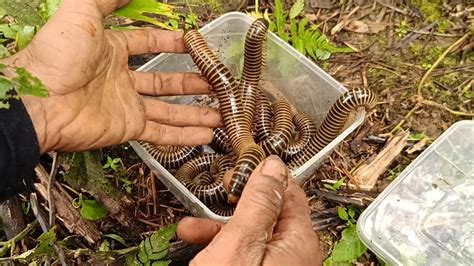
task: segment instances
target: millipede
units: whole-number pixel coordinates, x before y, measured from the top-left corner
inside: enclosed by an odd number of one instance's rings
[[[195,30],[191,30],[185,33],[184,40],[187,49],[191,57],[196,65],[215,91],[220,104],[220,110],[223,117],[224,126],[229,138],[232,147],[238,158],[228,189],[228,201],[236,204],[250,175],[257,166],[265,157],[265,152],[260,146],[256,144],[253,138],[251,127],[257,95],[258,84],[262,62],[262,44],[265,40],[268,27],[268,22],[264,19],[257,19],[250,27],[245,40],[244,65],[241,79],[238,84],[228,68],[224,65],[210,49],[201,34]]]
[[[140,142],[141,146],[158,162],[166,168],[169,169],[177,169],[187,161],[193,158],[199,154],[200,150],[198,147],[190,146],[160,146],[144,142]]]
[[[217,153],[199,154],[199,147],[161,147],[146,143],[141,145],[165,168],[178,169],[174,175],[184,186],[207,206],[215,214],[223,216],[231,216],[250,175],[261,161],[270,154],[279,155],[287,164],[290,170],[294,171],[310,159],[334,139],[342,129],[347,121],[350,113],[361,107],[368,109],[375,107],[377,99],[374,93],[367,89],[354,89],[343,94],[331,107],[319,129],[307,114],[300,112],[293,114],[289,101],[279,96],[272,103],[259,85],[262,75],[262,65],[264,65],[264,50],[268,28],[268,22],[262,18],[254,21],[247,32],[244,47],[244,63],[241,77],[238,81],[229,70],[210,49],[201,34],[195,30],[190,30],[184,33],[184,42],[190,56],[217,96],[225,127],[213,129],[214,137],[211,146]],[[233,170],[229,186],[224,189],[223,178],[226,172]]]
[[[231,159],[215,153],[209,154],[202,154],[188,161],[181,166],[175,174],[175,176],[190,192],[194,194],[205,204],[214,204],[219,202],[226,201],[227,197],[223,184],[223,179],[225,172],[233,167]],[[205,176],[204,183],[201,179]],[[208,177],[213,176],[213,179]]]
[[[293,171],[302,165],[321,150],[333,140],[335,139],[346,123],[351,112],[355,111],[360,107],[365,107],[366,109],[370,109],[374,108],[377,101],[377,98],[374,92],[368,89],[358,88],[347,92],[340,96],[337,100],[331,107],[322,124],[317,130],[316,134],[309,141],[306,149],[294,156],[288,164],[289,168]]]
[[[315,135],[317,131],[317,126],[305,113],[299,112],[293,116],[292,120],[295,126],[298,133],[297,136],[291,139],[286,149],[282,152],[281,157],[284,161],[289,161],[292,157],[301,152],[305,149],[309,142],[311,138]]]

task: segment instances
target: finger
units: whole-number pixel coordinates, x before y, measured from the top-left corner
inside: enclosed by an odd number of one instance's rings
[[[208,244],[221,229],[225,223],[218,221],[209,219],[190,217],[185,217],[178,223],[177,230],[177,234],[179,238],[186,242],[196,244]]]
[[[172,95],[182,95],[205,94],[210,92],[210,88],[207,82],[194,73],[173,73],[145,72],[129,71],[134,81],[134,87],[138,92],[142,94],[155,96]]]
[[[291,179],[288,183],[288,187],[284,194],[283,199],[283,203],[281,212],[278,223],[274,231],[276,234],[294,231],[300,232],[302,236],[303,235],[308,236],[309,232],[309,235],[314,236],[315,234],[312,228],[312,225],[310,217],[310,210],[307,201],[306,195],[302,189]]]
[[[271,233],[279,215],[281,210],[283,195],[286,188],[287,178],[287,168],[277,156],[270,156],[261,163],[253,173],[249,179],[237,206],[233,217],[222,231],[222,233],[226,232],[235,235],[234,240],[242,246],[256,242],[261,243],[265,243],[271,237]]]
[[[117,9],[124,6],[128,4],[130,0],[95,0],[97,6],[104,17],[110,14]]]
[[[138,140],[147,142],[152,143],[156,145],[166,145],[189,146],[203,145],[211,142],[213,138],[213,133],[210,128],[200,127],[177,127],[159,124],[151,121],[147,121],[144,130]]]
[[[151,53],[158,53],[162,52],[173,53],[183,53],[186,51],[183,39],[183,31],[171,31],[155,29],[135,29],[137,30],[123,31],[108,31],[108,33],[118,38],[120,43],[124,43],[129,54],[130,55],[137,55]]]
[[[218,127],[222,125],[221,114],[216,110],[209,107],[203,107],[184,105],[178,105],[166,103],[155,99],[144,98],[143,100],[145,105],[146,112],[146,119],[162,124],[177,126],[193,126],[214,127]]]
[[[297,252],[298,263],[293,259],[286,261],[284,260],[291,257],[283,257],[280,261],[282,265],[287,265],[291,263],[298,265],[322,265],[322,253],[320,249],[318,236],[313,229],[310,217],[310,212],[304,191],[291,179],[288,183],[288,188],[283,197],[283,205],[277,226],[275,228],[272,241],[268,243],[266,253],[267,255],[265,259],[271,260],[271,258],[280,255],[282,250],[284,250],[288,247]]]

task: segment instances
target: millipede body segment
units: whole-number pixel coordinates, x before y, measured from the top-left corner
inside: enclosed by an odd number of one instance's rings
[[[335,139],[347,121],[350,113],[358,108],[363,106],[367,109],[370,109],[374,107],[377,101],[375,93],[368,89],[358,88],[344,93],[331,107],[321,126],[318,129],[314,137],[311,138],[306,149],[302,152],[298,154],[290,161],[288,166],[292,171],[304,164],[333,140]]]
[[[184,146],[160,146],[143,142],[139,142],[142,146],[155,160],[168,169],[177,169],[187,161],[193,158],[199,154],[200,150],[198,147]]]
[[[223,178],[226,171],[232,169],[233,163],[229,158],[213,153],[215,154],[203,154],[196,157],[183,164],[175,174],[176,178],[192,193],[194,194],[202,201],[206,204],[212,204],[228,200],[227,199],[226,194],[223,184]],[[214,176],[213,183],[209,175],[210,175]],[[219,171],[215,172],[217,168]]]

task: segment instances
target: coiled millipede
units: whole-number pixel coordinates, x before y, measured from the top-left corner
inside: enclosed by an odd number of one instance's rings
[[[263,61],[262,57],[268,24],[264,19],[257,19],[251,26],[246,36],[245,43],[244,64],[241,79],[237,82],[229,70],[208,47],[206,42],[198,31],[192,30],[185,33],[184,40],[187,49],[194,62],[216,93],[225,127],[214,129],[214,143],[218,150],[226,155],[213,154],[198,154],[196,147],[175,147],[161,148],[148,144],[142,144],[164,167],[178,169],[174,176],[182,183],[217,215],[228,216],[232,215],[238,200],[250,175],[259,163],[269,154],[277,154],[287,163],[291,171],[295,170],[315,155],[338,135],[347,121],[350,113],[363,105],[367,109],[373,108],[377,100],[373,92],[366,89],[356,89],[345,93],[333,105],[319,128],[306,114],[299,112],[293,114],[289,103],[284,98],[278,98],[272,104],[259,86]],[[229,187],[226,192],[222,182],[225,171],[234,169]]]

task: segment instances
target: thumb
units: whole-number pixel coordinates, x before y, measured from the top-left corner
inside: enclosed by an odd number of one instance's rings
[[[270,156],[261,163],[255,170],[250,177],[239,201],[235,212],[232,218],[221,230],[216,236],[203,253],[196,257],[195,261],[205,261],[205,254],[212,254],[213,260],[222,262],[234,258],[239,258],[240,262],[251,265],[261,262],[265,252],[266,244],[271,238],[273,228],[276,224],[281,211],[283,200],[283,196],[287,186],[288,180],[288,170],[278,156]],[[241,255],[246,253],[246,257]]]

